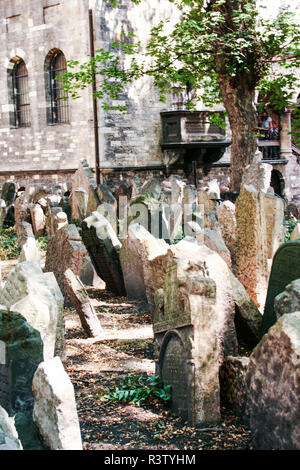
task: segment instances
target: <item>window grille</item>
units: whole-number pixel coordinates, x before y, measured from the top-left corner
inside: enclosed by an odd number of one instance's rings
[[[28,86],[28,74],[26,66],[23,60],[15,64],[12,75],[12,84],[14,112],[14,127],[29,127],[31,123],[30,120],[30,108]]]
[[[55,79],[67,71],[66,64],[66,60],[64,55],[62,52],[58,52],[55,56],[53,56],[50,62],[49,69],[49,85],[50,105],[50,109],[49,124],[69,123],[69,108],[67,98],[67,94],[63,88],[63,84],[59,80]]]

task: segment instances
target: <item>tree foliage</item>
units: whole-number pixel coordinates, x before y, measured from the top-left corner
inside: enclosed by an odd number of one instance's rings
[[[240,106],[236,103],[226,104],[225,96],[229,88],[238,92],[248,94],[250,100],[254,98],[250,95],[257,91],[266,98],[270,107],[280,112],[289,107],[294,109],[294,125],[299,127],[300,113],[291,99],[300,85],[296,70],[300,63],[300,32],[294,12],[282,8],[276,18],[265,19],[259,14],[255,0],[165,0],[173,4],[181,13],[180,19],[172,28],[171,32],[165,30],[172,20],[166,18],[152,28],[148,43],[145,50],[141,51],[141,45],[132,34],[127,35],[123,32],[121,41],[112,44],[109,50],[99,49],[94,58],[80,65],[77,61],[69,61],[69,71],[64,78],[66,90],[75,98],[80,90],[90,84],[96,75],[101,77],[97,85],[96,97],[101,99],[103,108],[110,107],[109,99],[117,99],[125,85],[145,75],[151,76],[160,91],[160,98],[163,102],[175,83],[185,87],[186,83],[192,84],[192,88],[197,91],[197,99],[210,106],[223,102],[229,117],[230,124],[234,126],[234,119],[230,120],[230,106]],[[124,54],[131,56],[130,67],[124,68]],[[118,5],[118,0],[109,0],[114,6]],[[196,104],[189,101],[188,106],[192,108]],[[131,0],[136,4],[144,0]],[[125,110],[119,106],[115,106],[114,109]]]

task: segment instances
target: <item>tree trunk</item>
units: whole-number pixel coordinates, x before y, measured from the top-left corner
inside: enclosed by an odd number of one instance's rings
[[[254,102],[255,98],[255,91],[244,76],[239,81],[236,77],[234,80],[224,75],[219,75],[219,84],[224,105],[227,112],[232,133],[231,158],[230,189],[235,192],[239,192],[243,174],[247,165],[253,160],[257,146],[257,139],[254,135],[254,129],[257,125],[257,114]]]

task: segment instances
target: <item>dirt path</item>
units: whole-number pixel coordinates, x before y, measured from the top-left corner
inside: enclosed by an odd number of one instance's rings
[[[84,449],[89,450],[137,449],[162,450],[170,449],[177,450],[197,449],[218,450],[251,449],[251,433],[230,411],[222,406],[222,421],[218,426],[202,431],[189,426],[180,419],[172,415],[164,402],[155,400],[148,403],[143,403],[141,407],[123,402],[111,402],[103,401],[103,395],[122,383],[122,379],[130,375],[134,378],[154,376],[155,372],[153,356],[153,333],[149,313],[135,302],[123,298],[113,297],[105,291],[89,290],[104,331],[104,338],[96,341],[86,338],[82,330],[77,316],[72,309],[66,310],[66,327],[67,359],[64,365],[74,385]]]

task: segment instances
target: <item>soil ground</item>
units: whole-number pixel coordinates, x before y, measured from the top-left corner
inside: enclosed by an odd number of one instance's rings
[[[155,366],[153,358],[153,334],[150,314],[138,303],[124,298],[116,297],[105,291],[89,289],[89,293],[104,331],[103,339],[94,340],[86,337],[82,329],[77,315],[73,309],[66,310],[66,329],[67,359],[64,365],[74,385],[84,450],[203,450],[251,450],[251,433],[233,413],[223,405],[222,410],[222,422],[210,428],[198,429],[190,426],[179,418],[171,414],[168,403],[157,400],[146,402],[139,406],[122,402],[103,401],[103,396],[122,383],[122,378],[131,375],[135,377],[155,375]]]

